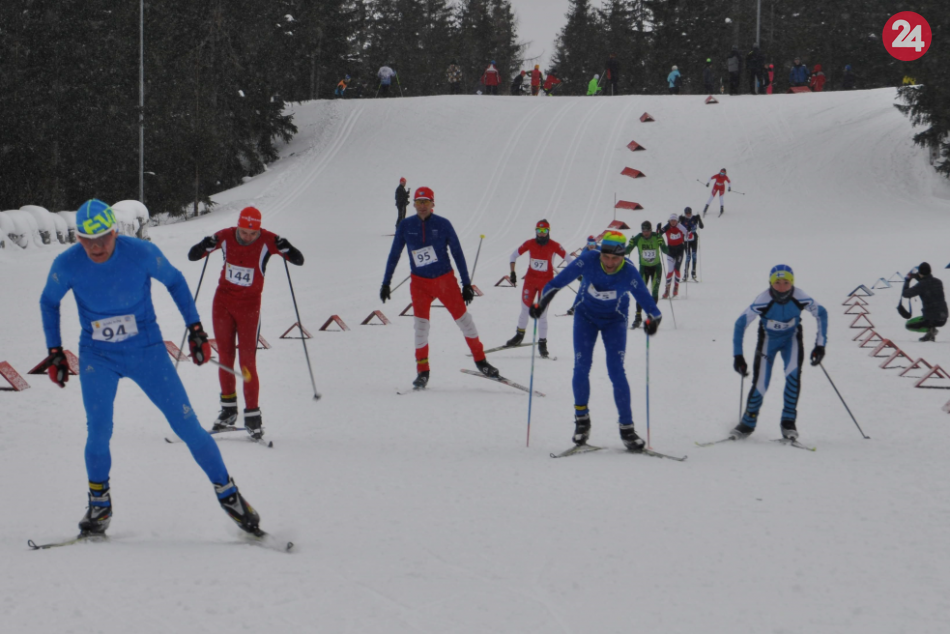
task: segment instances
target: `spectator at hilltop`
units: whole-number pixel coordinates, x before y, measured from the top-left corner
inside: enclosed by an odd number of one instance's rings
[[[729,95],[739,95],[739,82],[742,62],[737,46],[733,46],[732,50],[727,58],[727,68],[729,75]]]
[[[790,71],[789,78],[790,86],[795,87],[806,86],[809,79],[809,71],[806,65],[803,64],[800,57],[796,57]]]
[[[606,73],[605,77],[611,88],[605,93],[612,96],[619,95],[618,83],[620,75],[620,64],[615,53],[610,53],[609,57],[606,63]]]
[[[450,94],[454,95],[461,94],[461,83],[463,76],[462,70],[458,65],[456,60],[452,60],[452,62],[446,71],[446,75],[450,90]]]
[[[843,90],[851,90],[855,89],[856,80],[856,76],[853,72],[851,65],[846,65],[845,67],[842,85]]]
[[[821,64],[816,64],[814,67],[814,71],[809,80],[809,88],[814,92],[822,92],[826,82],[826,77],[822,70]]]
[[[763,72],[764,68],[764,58],[757,43],[756,43],[747,55],[746,60],[748,70],[750,94],[754,95],[763,92],[764,82]]]
[[[485,87],[485,94],[496,95],[498,94],[498,86],[500,83],[500,74],[495,65],[495,61],[493,59],[482,75],[482,83]]]

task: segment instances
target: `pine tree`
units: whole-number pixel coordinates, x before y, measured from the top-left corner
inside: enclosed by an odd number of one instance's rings
[[[560,33],[551,65],[558,70],[558,76],[564,83],[563,94],[574,95],[585,95],[589,81],[603,70],[601,66],[603,60],[599,59],[597,43],[599,36],[597,21],[589,0],[570,0],[566,23]]]

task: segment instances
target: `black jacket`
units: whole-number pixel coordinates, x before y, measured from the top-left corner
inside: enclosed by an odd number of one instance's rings
[[[754,48],[747,54],[746,61],[749,72],[762,74],[764,66],[764,57],[760,50],[761,49]]]
[[[401,184],[396,188],[395,195],[395,203],[398,208],[402,208],[408,206],[409,200],[410,195],[408,190]]]
[[[948,318],[948,309],[941,280],[932,276],[920,277],[916,286],[910,287],[910,280],[905,280],[902,292],[903,297],[908,298],[919,296],[922,302],[922,315],[927,321],[939,322]]]
[[[608,78],[611,82],[615,83],[619,80],[620,76],[620,65],[619,61],[615,58],[609,58],[606,64],[606,68],[608,72]]]

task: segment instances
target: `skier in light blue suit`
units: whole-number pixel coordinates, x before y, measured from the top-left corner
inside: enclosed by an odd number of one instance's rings
[[[115,216],[109,205],[94,199],[82,204],[76,215],[78,243],[54,259],[40,302],[49,355],[43,364],[51,379],[63,388],[68,380],[68,363],[63,351],[60,330],[60,302],[71,289],[75,297],[82,329],[79,345],[79,375],[87,420],[86,465],[89,482],[89,508],[80,523],[81,535],[102,534],[108,528],[112,514],[110,486],[111,453],[109,445],[113,429],[113,406],[120,378],[132,378],[165,416],[175,433],[182,439],[213,484],[221,506],[244,531],[258,533],[259,515],[246,503],[228,473],[216,443],[200,425],[164,345],[151,298],[151,279],[155,279],[165,285],[188,325],[189,343],[194,361],[198,366],[210,358],[210,346],[185,279],[154,244],[134,238],[115,235]]]
[[[753,368],[753,379],[745,413],[739,425],[729,433],[736,440],[747,437],[755,430],[759,411],[770,382],[773,364],[777,354],[781,353],[785,366],[786,379],[781,426],[783,438],[798,439],[796,423],[801,374],[804,355],[801,316],[806,309],[817,319],[819,330],[810,357],[812,366],[818,365],[824,357],[828,323],[828,312],[807,294],[794,286],[794,273],[788,265],[777,265],[770,271],[770,288],[758,296],[736,321],[734,332],[734,369],[743,376],[748,376],[748,368],[743,355],[743,340],[746,329],[754,320],[759,319],[758,340]]]
[[[593,250],[585,251],[567,266],[544,287],[539,303],[528,311],[532,318],[538,319],[560,289],[582,276],[574,307],[574,340],[575,362],[573,377],[573,390],[575,405],[575,433],[573,440],[576,445],[587,444],[591,426],[588,404],[590,393],[589,375],[598,332],[603,337],[608,373],[613,386],[614,397],[619,416],[620,435],[628,450],[641,451],[646,443],[635,433],[632,415],[630,389],[624,368],[631,293],[646,311],[648,318],[644,326],[647,334],[654,335],[659,325],[662,315],[635,266],[624,257],[626,242],[624,235],[610,230],[603,237],[600,251]]]

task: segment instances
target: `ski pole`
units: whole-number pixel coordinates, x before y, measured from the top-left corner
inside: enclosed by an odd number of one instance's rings
[[[213,359],[210,358],[206,361],[216,366],[220,369],[233,375],[245,382],[250,382],[252,378],[249,371],[242,367],[242,372],[239,372]]]
[[[529,384],[529,396],[528,417],[527,426],[526,447],[530,447],[530,439],[531,419],[533,396],[533,385],[535,362],[535,354],[537,339],[537,317],[534,321],[534,328],[532,346],[532,353],[531,372]]]
[[[379,84],[376,92],[374,98],[378,98],[378,95],[382,85],[381,81],[380,84]]]
[[[297,319],[297,323],[301,331],[301,339],[303,346],[314,393],[313,399],[318,401],[321,397],[317,391],[308,352],[304,335],[304,331],[297,304],[288,265],[286,259],[284,259],[285,268]]]
[[[650,396],[649,384],[650,354],[649,356],[650,346],[650,336],[645,327],[644,331],[646,336],[646,407],[647,447],[648,449],[652,449],[650,438],[650,403],[649,394]]]
[[[703,182],[698,179],[696,179],[696,182],[700,183],[701,185],[705,185]]]
[[[741,195],[746,195],[745,193],[735,190],[728,190],[732,193],[735,193]]]
[[[409,276],[408,274],[405,279],[401,282],[394,288],[392,289],[392,293],[393,292],[410,279],[411,275],[411,272]]]
[[[480,251],[482,243],[486,235],[482,234],[481,233],[479,245],[477,251],[476,258],[473,266],[472,273],[470,279],[470,283],[473,283],[474,279],[475,271],[477,267],[477,263],[480,255]]]
[[[194,300],[196,303],[207,265],[208,260],[208,256],[206,255],[198,285],[195,293]],[[175,362],[175,367],[177,371],[179,361],[182,355],[182,349],[188,336],[188,330],[187,327],[185,333],[183,336]]]
[[[859,430],[864,439],[870,439],[870,437],[864,434],[864,433],[847,404],[833,382],[830,376],[827,372],[823,366],[820,362],[819,365],[828,379],[839,398],[852,419]]]
[[[742,419],[742,401],[744,390],[744,384],[745,374],[741,375],[740,387],[739,410],[739,422],[741,425]]]
[[[400,92],[400,96],[403,97],[404,95],[402,90],[400,81],[399,80],[398,75],[396,75],[397,82],[397,86],[399,87]]]

